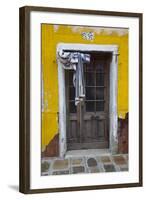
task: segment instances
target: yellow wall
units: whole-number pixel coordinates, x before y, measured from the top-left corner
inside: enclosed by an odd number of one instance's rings
[[[73,43],[96,44],[115,44],[119,46],[118,69],[118,98],[117,96],[118,104],[118,116],[123,119],[128,111],[128,30],[113,29],[107,28],[107,29],[91,27],[68,26],[60,25],[56,25],[42,24],[42,63],[43,83],[44,89],[43,87],[44,95],[43,99],[44,105],[44,109],[42,112],[42,151],[45,147],[58,132],[58,119],[57,115],[58,111],[58,75],[56,57],[56,48],[57,44],[62,42],[65,43]],[[94,36],[92,40],[88,40],[82,37],[82,32],[93,32]]]

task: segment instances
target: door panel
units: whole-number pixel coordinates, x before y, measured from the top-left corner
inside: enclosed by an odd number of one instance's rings
[[[108,148],[109,140],[109,133],[108,122],[109,118],[108,114],[109,106],[109,68],[110,54],[99,54],[91,53],[91,60],[90,64],[84,65],[85,90],[85,98],[83,102],[78,104],[78,106],[75,106],[75,89],[73,85],[73,70],[66,71],[66,91],[67,113],[67,149],[70,150],[77,149],[81,149]]]

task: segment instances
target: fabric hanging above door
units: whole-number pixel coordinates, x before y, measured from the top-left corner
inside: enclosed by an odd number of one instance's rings
[[[84,75],[83,64],[85,63],[89,63],[90,61],[90,54],[88,54],[77,52],[65,52],[62,50],[61,49],[58,53],[58,58],[59,60],[62,64],[64,69],[68,70],[73,69],[74,71],[73,80],[73,84],[75,88],[75,104],[77,107],[77,104],[85,98],[85,84]]]

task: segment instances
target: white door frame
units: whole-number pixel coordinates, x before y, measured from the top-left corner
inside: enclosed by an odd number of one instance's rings
[[[110,65],[110,78],[109,99],[109,149],[112,154],[113,154],[117,153],[118,145],[118,126],[117,105],[117,96],[118,74],[118,45],[100,45],[88,44],[68,43],[59,43],[57,46],[57,56],[59,51],[66,50],[82,51],[91,52],[108,52],[112,54],[112,57]],[[66,110],[65,79],[65,70],[62,63],[57,58],[58,66],[58,77],[59,97],[59,155],[60,157],[64,157],[66,153],[67,149],[66,128]]]

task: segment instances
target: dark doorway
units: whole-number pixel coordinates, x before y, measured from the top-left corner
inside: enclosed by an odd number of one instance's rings
[[[91,58],[89,64],[84,64],[85,93],[85,97],[76,107],[75,102],[75,89],[73,85],[73,76],[74,70],[66,70],[65,74],[66,96],[66,103],[67,103],[66,107],[67,113],[66,117],[67,123],[67,150],[90,149],[103,149],[109,147],[109,77],[110,61],[111,55],[108,53],[90,53]]]

